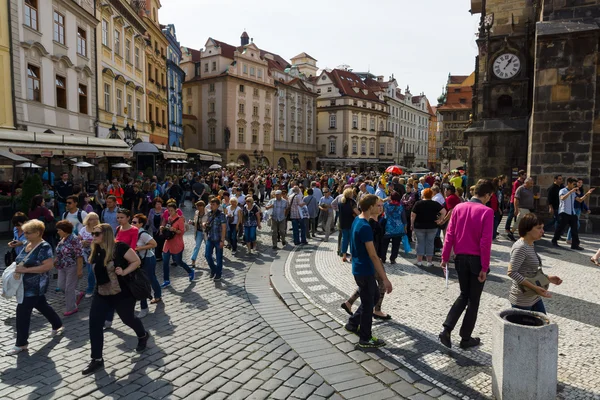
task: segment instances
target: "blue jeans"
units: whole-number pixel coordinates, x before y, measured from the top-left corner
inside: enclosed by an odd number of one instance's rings
[[[156,276],[156,256],[146,257],[143,261],[142,267],[151,283],[152,288],[154,293],[154,298],[161,298],[162,294],[161,288]],[[147,309],[148,307],[147,298],[140,301],[141,309]]]
[[[528,307],[524,307],[515,305],[510,305],[513,307],[512,308],[530,311],[539,312],[547,315],[546,310],[543,302],[542,299],[541,299],[532,306]]]
[[[66,210],[66,203],[65,203],[58,201],[57,200],[58,211],[58,215],[61,220],[62,218],[62,217],[64,213]]]
[[[432,257],[434,254],[434,243],[437,231],[437,227],[432,229],[415,229],[414,231],[417,237],[417,256],[423,256]]]
[[[92,266],[91,264],[86,262],[86,266],[88,273],[87,282],[88,280],[88,282],[86,290],[86,294],[93,294],[96,282],[95,277]]]
[[[343,229],[341,230],[342,238],[340,251],[340,255],[343,256],[347,254],[348,254],[348,249],[350,242],[350,229]]]
[[[170,281],[170,259],[172,255],[174,261],[178,265],[182,267],[188,274],[192,273],[192,269],[184,262],[182,257],[183,255],[183,251],[176,254],[172,254],[169,252],[163,252],[163,281]]]
[[[306,237],[306,225],[303,219],[292,219],[293,239],[295,245],[297,245],[301,243],[305,243],[307,242]]]
[[[507,217],[507,219],[505,225],[505,231],[510,231],[510,230],[512,223],[513,220],[515,216],[514,213],[514,203],[510,203],[509,211]]]
[[[554,231],[556,230],[558,226],[559,220],[558,208],[555,208],[554,211],[553,216],[553,220],[548,223],[544,226],[544,230],[547,231],[549,231],[550,230],[550,226]]]
[[[577,225],[579,231],[580,226],[580,222],[581,208],[575,208],[574,210],[575,214],[577,217]],[[567,240],[572,240],[571,232],[571,228],[569,228],[567,235]]]
[[[218,241],[206,240],[205,245],[205,257],[212,273],[216,275],[216,277],[221,277],[223,265],[223,248],[220,247],[220,242]],[[213,252],[217,253],[216,254],[216,265],[213,257]]]
[[[232,251],[237,251],[237,225],[233,224],[229,224],[227,233],[228,237],[229,244],[231,245]]]
[[[257,227],[255,226],[244,226],[244,241],[247,243],[252,243],[256,242],[256,231]]]
[[[191,258],[192,261],[195,262],[200,249],[201,244],[204,239],[204,233],[200,230],[196,232],[195,243],[195,245]]]

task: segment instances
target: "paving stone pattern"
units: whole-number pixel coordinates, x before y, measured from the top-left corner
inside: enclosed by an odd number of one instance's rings
[[[84,378],[80,372],[88,364],[90,351],[89,342],[88,319],[90,299],[84,299],[77,314],[63,319],[66,329],[64,336],[53,339],[45,337],[51,328],[43,317],[34,310],[32,318],[29,352],[14,357],[0,356],[0,399],[56,399],[66,400],[78,398],[145,399],[282,399],[286,398],[311,399],[340,398],[335,389],[324,381],[323,377],[307,365],[258,313],[252,303],[258,307],[265,293],[276,299],[266,283],[262,293],[256,287],[253,295],[245,291],[246,275],[256,265],[268,266],[276,255],[270,248],[270,234],[259,232],[260,256],[246,256],[242,249],[234,258],[227,249],[223,281],[219,283],[209,281],[205,262],[201,261],[196,281],[190,284],[184,271],[177,267],[172,268],[172,287],[164,290],[162,304],[150,306],[150,314],[142,320],[151,337],[148,349],[140,355],[134,351],[137,341],[134,333],[116,317],[112,329],[105,332],[104,354],[106,370]],[[15,303],[4,301],[0,313],[4,326],[0,333],[4,349],[14,346],[15,318]],[[61,295],[55,293],[53,279],[48,295],[49,301],[60,316],[64,310],[64,301]],[[189,260],[193,246],[193,234],[189,231],[185,237],[186,248],[184,259]],[[161,283],[162,271],[160,262],[157,271]],[[184,210],[189,217],[190,205]]]
[[[457,397],[480,398],[491,398],[491,323],[494,313],[511,306],[507,300],[510,281],[506,275],[511,242],[502,238],[493,245],[491,274],[488,278],[482,297],[478,321],[474,335],[482,338],[483,346],[466,352],[458,348],[458,328],[453,336],[454,347],[450,352],[438,342],[437,337],[446,314],[459,292],[456,274],[452,271],[448,290],[440,268],[416,267],[414,253],[398,258],[396,265],[386,264],[386,270],[394,286],[394,292],[385,298],[383,309],[393,316],[393,320],[374,323],[374,334],[390,343],[384,353],[401,365],[410,369],[423,382],[412,385],[433,398],[440,388]],[[553,299],[544,299],[549,315],[559,326],[559,397],[565,399],[600,399],[600,353],[595,343],[600,334],[600,299],[597,294],[600,281],[600,270],[589,262],[589,258],[600,245],[599,238],[583,235],[582,240],[583,252],[570,251],[565,244],[563,250],[549,247],[549,240],[543,240],[537,245],[546,273],[559,276],[565,281],[560,287],[552,286]],[[352,276],[350,263],[343,263],[336,253],[337,245],[333,234],[329,241],[320,243],[316,249],[297,248],[286,264],[286,276],[296,291],[297,304],[296,312],[323,313],[322,319],[329,318],[339,326],[347,320],[347,315],[339,306],[352,293],[356,286]],[[386,374],[384,379],[393,379],[392,375]]]

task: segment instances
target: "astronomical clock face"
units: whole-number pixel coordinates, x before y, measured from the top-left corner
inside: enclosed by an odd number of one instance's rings
[[[518,56],[514,54],[510,53],[504,53],[496,58],[493,64],[493,71],[495,76],[501,79],[508,79],[512,78],[518,74],[521,68],[521,62]]]

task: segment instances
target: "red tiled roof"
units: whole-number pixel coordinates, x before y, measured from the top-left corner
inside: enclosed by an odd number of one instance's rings
[[[237,48],[226,43],[211,38],[216,45],[221,48],[221,55],[224,57],[232,59],[234,58],[234,53],[236,49]]]
[[[185,52],[189,53],[191,56],[191,60],[192,62],[196,62],[200,61],[201,57],[201,53],[199,50],[195,50],[191,48],[187,47],[182,47],[182,51]]]
[[[402,93],[400,89],[396,89],[396,95],[400,100],[404,100],[405,98],[405,97]]]
[[[182,118],[184,119],[197,120],[198,118],[194,115],[186,114],[182,114]]]
[[[378,98],[375,94],[372,87],[367,86],[360,78],[359,76],[349,71],[337,69],[335,69],[330,72],[326,72],[339,90],[344,95],[382,103],[383,101]],[[354,92],[354,87],[359,88],[358,92]],[[363,93],[363,89],[367,89],[367,94]]]
[[[283,71],[291,65],[291,64],[280,56],[276,54],[269,52],[265,51],[261,49],[260,51],[260,55],[261,57],[266,59],[269,63],[269,68],[274,68],[279,69]],[[273,60],[264,57],[267,53],[272,55],[273,56]]]
[[[421,99],[422,96],[416,96],[412,97],[412,103],[420,103]]]
[[[452,76],[450,74],[448,81],[449,84],[460,84],[464,82],[469,76],[464,76],[460,75]]]

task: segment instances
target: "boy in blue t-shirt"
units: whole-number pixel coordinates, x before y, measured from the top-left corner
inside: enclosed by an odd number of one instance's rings
[[[360,339],[358,345],[361,348],[381,347],[385,345],[383,341],[372,336],[371,332],[373,312],[373,308],[380,296],[375,277],[375,270],[382,279],[387,294],[391,293],[392,289],[391,283],[388,279],[382,264],[378,256],[374,245],[373,232],[369,222],[370,218],[376,218],[379,211],[376,206],[379,200],[377,195],[364,195],[360,202],[360,208],[362,212],[353,222],[350,235],[350,248],[352,256],[352,272],[359,289],[361,304],[355,313],[350,318],[344,329],[359,335]]]

